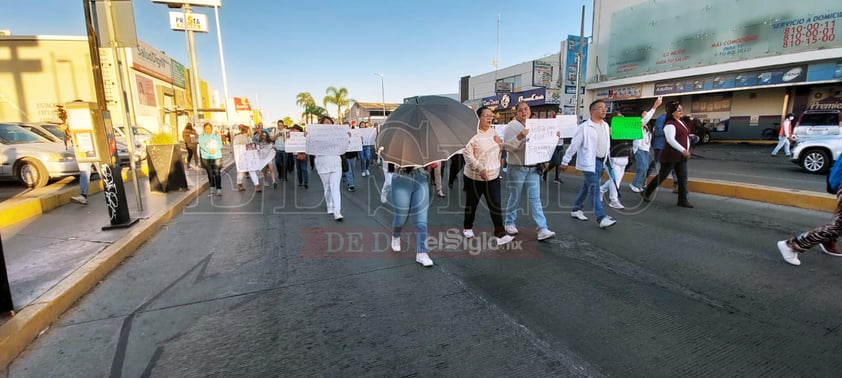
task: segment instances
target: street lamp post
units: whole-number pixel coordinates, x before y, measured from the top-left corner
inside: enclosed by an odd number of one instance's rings
[[[374,75],[376,75],[380,77],[381,81],[381,92],[382,98],[383,114],[384,120],[385,122],[386,114],[385,94],[384,79],[384,74],[382,73],[374,73]]]

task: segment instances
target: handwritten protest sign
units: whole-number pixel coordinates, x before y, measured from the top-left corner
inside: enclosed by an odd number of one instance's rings
[[[247,144],[239,144],[233,146],[237,171],[240,172],[259,171],[268,164],[274,160],[275,150],[273,146],[269,144],[262,144],[251,143]]]
[[[306,137],[304,132],[289,132],[289,138],[285,142],[285,152],[291,153],[306,152]]]
[[[307,125],[307,152],[309,155],[322,156],[338,156],[343,154],[347,151],[349,142],[349,127],[346,125],[327,125],[316,124],[312,125]]]
[[[355,151],[361,151],[364,144],[363,139],[363,134],[361,131],[368,129],[351,129],[350,131],[351,135],[348,146],[347,150],[348,152]]]
[[[352,136],[356,133],[358,135],[362,138],[362,145],[374,145],[376,137],[376,129],[372,128],[361,128],[359,129],[355,129],[351,130]]]
[[[561,138],[572,138],[578,126],[576,116],[574,115],[561,115],[556,117],[558,124],[558,129],[561,134]]]
[[[643,139],[641,117],[612,117],[610,126],[611,134],[611,139],[616,140],[630,140]]]
[[[526,127],[529,131],[527,137],[525,149],[525,165],[531,165],[546,162],[550,160],[558,142],[558,123],[556,119],[526,119]]]

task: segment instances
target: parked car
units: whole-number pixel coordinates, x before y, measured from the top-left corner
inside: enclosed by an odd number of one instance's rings
[[[802,139],[822,135],[839,135],[842,127],[842,111],[838,110],[808,110],[801,114],[795,124],[793,133],[797,139]]]
[[[44,187],[50,179],[76,175],[80,174],[78,166],[73,152],[66,149],[63,145],[52,142],[13,123],[0,123],[0,178],[7,179],[17,179],[29,187]]]
[[[70,149],[72,149],[72,141],[64,142],[65,134],[59,125],[53,124],[49,124],[19,123],[20,126],[44,138],[56,143],[60,143]],[[117,151],[120,161],[120,166],[130,166],[130,161],[129,152],[127,146],[123,141],[117,139],[116,143],[117,147]],[[136,164],[140,162],[139,151],[135,151],[136,159]]]
[[[146,159],[146,150],[145,146],[149,143],[154,134],[149,130],[139,126],[132,127],[133,133],[133,137],[135,144],[135,153],[138,159],[142,160]],[[128,139],[125,126],[114,126],[113,128],[119,139],[117,140],[122,140],[126,144],[128,143]]]
[[[792,155],[790,159],[794,164],[798,165],[806,172],[818,174],[827,172],[838,158],[842,149],[842,135],[834,135],[816,136],[800,139],[796,139],[794,148],[792,148]]]

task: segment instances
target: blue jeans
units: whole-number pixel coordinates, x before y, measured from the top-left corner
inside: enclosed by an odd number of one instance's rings
[[[634,155],[635,159],[636,169],[635,175],[633,179],[632,185],[638,188],[643,188],[646,179],[650,161],[650,156],[649,151],[638,150]]]
[[[78,165],[80,170],[79,185],[80,195],[87,198],[88,189],[91,175],[92,171],[95,167],[90,163],[79,163]],[[97,172],[100,172],[97,167]]]
[[[354,176],[354,169],[356,161],[356,158],[346,158],[346,159],[348,166],[348,171],[344,173],[347,185],[350,187],[354,187],[355,185]]]
[[[287,164],[286,160],[287,154],[282,150],[276,150],[275,158],[274,162],[276,167],[276,171],[278,176],[278,180],[285,181],[287,180],[287,169],[286,164]]]
[[[546,219],[543,212],[540,194],[539,176],[535,167],[527,167],[515,165],[508,166],[508,179],[506,184],[509,193],[506,208],[506,214],[504,224],[510,226],[514,226],[516,219],[522,191],[525,185],[532,216],[539,229],[544,229],[548,228]]]
[[[394,208],[393,227],[393,237],[399,237],[403,227],[411,215],[416,228],[416,253],[427,253],[427,245],[426,240],[428,236],[427,220],[430,200],[428,179],[424,170],[419,168],[407,173],[396,172],[392,175],[391,192],[391,200]]]
[[[596,159],[595,172],[583,172],[584,178],[583,184],[576,197],[572,211],[576,211],[583,210],[584,204],[587,197],[590,196],[593,204],[593,210],[598,222],[606,215],[600,199],[599,180],[602,175],[603,169],[603,161],[600,159]]]
[[[778,143],[771,153],[772,156],[777,155],[782,146],[784,149],[785,155],[787,156],[791,155],[790,147],[790,143],[789,139],[785,136],[779,136],[779,141]]]
[[[363,146],[363,149],[361,153],[361,172],[364,172],[370,169],[371,151],[370,146]]]
[[[297,171],[298,185],[300,186],[304,184],[308,184],[309,179],[308,164],[308,160],[302,161],[295,159],[295,166],[297,167]]]

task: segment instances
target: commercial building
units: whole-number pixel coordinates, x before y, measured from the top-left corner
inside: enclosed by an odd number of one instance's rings
[[[611,108],[627,115],[636,115],[651,106],[655,96],[665,96],[665,100],[680,100],[686,112],[704,121],[712,130],[711,139],[735,139],[744,140],[774,138],[784,115],[790,111],[797,114],[809,109],[842,109],[842,9],[836,0],[801,2],[775,0],[706,0],[695,2],[676,0],[594,0],[593,33],[587,67],[587,100],[604,99]]]
[[[87,38],[79,36],[24,36],[9,35],[0,37],[0,121],[59,122],[55,106],[74,101],[96,102],[90,54]],[[163,52],[140,40],[138,48],[126,49],[126,64],[130,69],[125,84],[133,100],[135,115],[134,124],[155,132],[167,132],[179,137],[185,124],[190,121],[193,111],[191,88],[188,78],[190,74],[189,69]],[[100,56],[107,103],[115,126],[125,125],[123,97],[117,90],[118,78],[110,49],[100,49]],[[205,81],[200,80],[198,111],[200,120],[214,120],[216,124],[224,120],[220,98]]]
[[[561,42],[562,53],[554,54],[475,76],[463,76],[460,81],[460,101],[474,107],[487,106],[495,111],[497,122],[504,123],[514,118],[515,108],[518,102],[523,101],[529,104],[533,113],[542,119],[556,114],[575,114],[577,74],[577,54],[579,50],[579,36],[568,36],[567,40]],[[579,90],[580,94],[584,94],[584,87],[580,85]],[[587,57],[587,47],[585,46],[583,55]],[[583,97],[579,97],[581,105]]]

